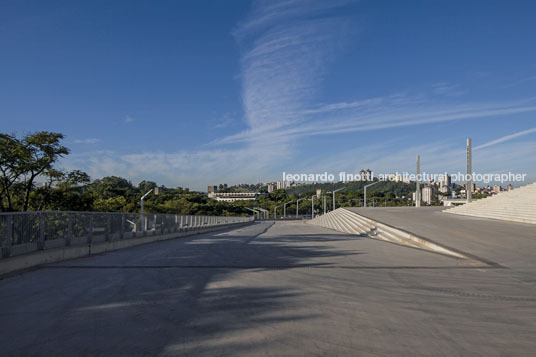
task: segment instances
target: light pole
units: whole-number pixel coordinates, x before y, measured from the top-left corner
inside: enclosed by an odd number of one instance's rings
[[[367,202],[366,198],[367,192],[367,188],[380,182],[382,181],[377,181],[375,182],[374,182],[370,184],[364,186],[364,199],[363,197],[364,203],[364,207],[367,207]]]
[[[281,207],[281,205],[278,206],[275,206],[273,210],[274,211],[273,216],[274,214],[274,219],[276,219],[277,214],[276,216],[277,208]]]
[[[147,223],[144,219],[144,201],[145,197],[149,195],[154,189],[154,194],[157,195],[159,195],[159,189],[158,187],[154,187],[148,191],[141,197],[140,202],[140,218],[141,222],[140,222],[143,227],[143,230],[146,231],[147,229]]]
[[[335,193],[339,191],[343,190],[347,187],[344,187],[333,191],[332,194],[333,195],[332,200],[332,204],[333,212],[336,208],[335,199]]]
[[[284,207],[284,218],[286,218],[286,206],[291,203],[293,202],[291,201],[289,202],[288,202],[283,205]]]
[[[261,211],[265,213],[264,214],[265,219],[267,219],[269,214],[269,211],[265,209],[261,208],[257,208]]]
[[[247,207],[243,207],[246,209],[255,213],[253,213],[254,218],[256,213],[257,214],[259,219],[260,217],[260,212],[254,209],[249,208]]]
[[[312,202],[311,205],[312,203],[312,213],[311,218],[314,219],[314,198],[318,196],[317,195],[313,195],[311,198]]]
[[[297,200],[296,203],[297,207],[296,208],[296,218],[298,218],[299,212],[299,202],[305,199],[306,198],[301,198]]]

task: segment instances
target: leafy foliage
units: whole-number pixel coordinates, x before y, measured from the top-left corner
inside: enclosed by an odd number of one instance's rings
[[[310,199],[320,188],[323,194],[315,199],[315,211],[322,211],[324,195],[329,207],[331,203],[331,191],[341,188],[346,188],[336,194],[337,207],[361,205],[364,185],[370,182],[330,183],[297,186],[286,190],[277,190],[263,195],[256,200],[240,201],[233,203],[219,202],[208,198],[205,193],[192,192],[187,188],[168,188],[151,181],[142,181],[136,186],[124,178],[113,176],[106,177],[92,181],[88,175],[81,171],[64,172],[54,167],[58,159],[68,154],[69,150],[61,144],[63,134],[42,131],[18,138],[14,135],[0,133],[0,211],[53,210],[76,211],[140,212],[140,198],[149,190],[159,187],[159,195],[149,194],[144,201],[144,210],[149,213],[191,214],[208,215],[248,215],[252,213],[245,208],[263,208],[273,213],[277,207],[277,214],[282,214],[285,202],[287,215],[296,213],[296,201],[300,198]],[[416,185],[390,182],[380,183],[368,189],[368,199],[383,205],[408,205]],[[249,191],[253,187],[229,187],[225,184],[219,186],[219,191],[230,192]],[[311,213],[311,201],[301,201],[299,208],[301,214]],[[36,185],[36,181],[44,181],[40,186]]]

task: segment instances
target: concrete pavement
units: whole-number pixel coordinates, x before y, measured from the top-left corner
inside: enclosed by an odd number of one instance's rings
[[[536,264],[536,225],[502,221],[491,219],[449,214],[443,213],[444,207],[395,207],[391,208],[347,208],[348,210],[369,218],[407,231],[482,258],[492,261],[510,268],[534,268]]]
[[[27,355],[107,355],[111,356],[246,355],[294,356],[299,355],[417,355],[440,356],[465,355],[533,355],[536,345],[536,285],[534,264],[525,264],[523,268],[499,269],[486,266],[469,266],[454,258],[365,238],[336,232],[299,221],[270,223],[265,222],[235,229],[150,244],[56,264],[0,280],[0,318],[2,355],[12,356]]]

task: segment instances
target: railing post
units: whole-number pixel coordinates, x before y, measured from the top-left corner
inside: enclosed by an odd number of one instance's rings
[[[94,219],[94,215],[92,214],[90,214],[89,221],[89,225],[87,235],[87,243],[90,244],[92,243],[93,227]]]
[[[41,213],[39,215],[39,231],[38,246],[38,250],[43,250],[45,246],[45,221],[45,214]]]
[[[13,243],[13,215],[9,214],[11,215],[7,215],[6,230],[6,240],[3,247],[2,248],[2,256],[3,258],[7,258],[10,256],[11,252],[11,247]]]
[[[124,238],[125,224],[125,214],[121,214],[121,218],[120,231],[120,239],[122,239]]]
[[[73,234],[72,225],[72,214],[68,214],[67,221],[67,235],[65,238],[65,244],[66,246],[70,246],[72,241]]]
[[[110,235],[111,227],[111,218],[110,214],[106,214],[106,220],[105,235],[105,239],[106,241],[110,241],[111,233]]]
[[[165,224],[167,220],[167,215],[162,215],[161,218],[161,235],[164,235],[165,233]]]
[[[152,232],[153,230],[152,234],[155,235],[156,233],[157,220],[157,216],[156,213],[153,217],[153,227]]]

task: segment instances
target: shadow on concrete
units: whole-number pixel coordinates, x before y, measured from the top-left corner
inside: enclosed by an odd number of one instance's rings
[[[314,244],[343,238],[338,234],[285,235],[274,237],[261,237],[270,227],[270,223],[257,223],[248,227],[151,244],[58,264],[0,281],[0,321],[2,332],[0,339],[4,355],[93,355],[218,354],[255,353],[259,347],[269,348],[267,337],[254,331],[274,326],[270,344],[279,339],[283,343],[286,336],[277,336],[277,326],[286,322],[318,318],[318,313],[301,314],[293,311],[293,307],[299,306],[304,294],[290,286],[281,285],[272,277],[269,284],[255,273],[273,268],[288,269],[296,267],[330,265],[329,261],[316,263],[306,261],[311,258],[361,254],[355,251],[342,251],[325,244]],[[245,268],[237,272],[236,267]]]

